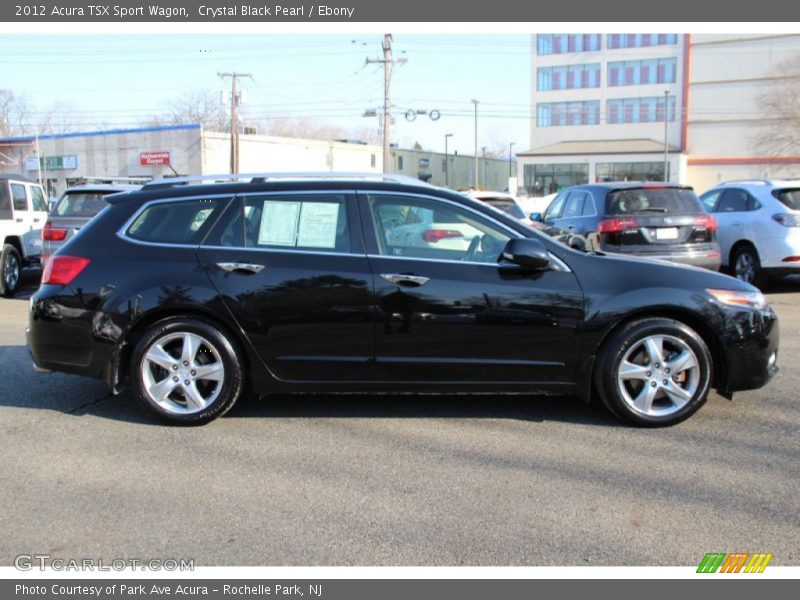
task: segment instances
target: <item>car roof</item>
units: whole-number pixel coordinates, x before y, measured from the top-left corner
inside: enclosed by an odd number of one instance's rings
[[[0,174],[0,180],[8,180],[19,181],[27,183],[34,183],[39,184],[39,181],[32,179],[28,177],[16,174]]]
[[[779,179],[761,179],[756,178],[750,179],[732,180],[719,183],[711,189],[715,189],[729,187],[741,187],[767,189],[769,190],[777,188],[795,187],[800,188],[800,179],[795,178]]]
[[[691,191],[692,187],[687,185],[669,182],[637,181],[613,181],[609,182],[599,182],[588,184],[583,184],[569,187],[580,188],[593,188],[609,190],[640,189],[661,189],[665,188],[676,189],[687,189]]]
[[[495,200],[515,201],[516,199],[511,195],[505,192],[487,191],[470,191],[465,193],[468,196],[482,201]]]

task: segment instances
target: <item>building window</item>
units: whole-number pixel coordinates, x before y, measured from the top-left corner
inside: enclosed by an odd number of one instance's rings
[[[667,165],[667,178],[664,177],[664,161],[658,162],[629,162],[597,163],[595,169],[597,182],[621,181],[669,181],[669,165]]]
[[[523,174],[523,184],[528,194],[534,196],[542,196],[555,193],[568,186],[586,184],[589,176],[589,167],[587,163],[569,163],[565,164],[542,164],[524,165]]]
[[[404,163],[403,156],[398,156],[397,159],[397,169],[401,172],[404,168]]]
[[[628,48],[633,48],[666,45],[673,45],[677,44],[677,34],[608,34],[607,39],[607,46],[609,49]]]
[[[537,69],[537,91],[543,91],[570,89],[595,88],[600,87],[600,63],[567,66],[542,67]]]
[[[599,101],[585,101],[579,102],[541,103],[537,104],[537,127],[565,126],[566,125],[595,125],[599,123],[599,111],[600,105]]]
[[[537,37],[537,54],[544,55],[596,51],[600,50],[601,40],[600,34],[539,34]]]
[[[376,167],[376,156],[373,152],[373,154],[371,154],[370,159],[371,166],[372,168]]]
[[[632,123],[664,122],[664,104],[665,100],[663,96],[650,97],[615,99],[607,100],[606,117],[608,124]],[[668,109],[667,120],[674,121],[676,117],[675,102],[675,96],[670,96],[668,100]]]
[[[676,82],[676,58],[671,58],[629,61],[617,61],[608,63],[608,86],[638,85],[672,83]]]

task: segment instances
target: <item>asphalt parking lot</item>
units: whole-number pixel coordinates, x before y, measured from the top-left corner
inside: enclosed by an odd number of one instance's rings
[[[515,396],[290,396],[243,401],[225,417],[199,429],[160,426],[125,397],[111,397],[102,383],[66,375],[35,375],[23,341],[29,295],[36,283],[29,273],[27,292],[12,300],[0,298],[0,565],[10,565],[18,554],[47,554],[63,558],[185,558],[199,565],[697,565],[706,552],[771,552],[774,565],[800,565],[800,309],[800,280],[783,282],[767,291],[781,321],[781,373],[765,390],[738,394],[732,403],[712,393],[707,406],[687,422],[664,430],[641,430],[622,425],[597,407],[585,407],[576,399]]]

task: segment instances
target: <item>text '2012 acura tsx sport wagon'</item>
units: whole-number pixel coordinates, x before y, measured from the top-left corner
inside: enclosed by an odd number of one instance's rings
[[[761,387],[777,372],[778,318],[755,287],[725,275],[659,261],[576,251],[482,204],[458,194],[395,176],[231,175],[228,182],[203,183],[203,177],[155,181],[139,191],[111,196],[107,207],[49,260],[40,289],[32,298],[27,340],[36,368],[102,378],[116,392],[126,388],[146,408],[172,423],[204,423],[227,412],[246,389],[260,395],[276,392],[546,392],[599,398],[617,417],[642,426],[671,425],[688,417],[703,405],[711,388],[730,398],[733,392]]]

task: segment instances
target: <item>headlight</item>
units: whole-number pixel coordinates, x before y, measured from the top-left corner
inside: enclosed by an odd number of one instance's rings
[[[754,292],[714,289],[706,289],[708,293],[721,303],[732,306],[746,307],[756,309],[766,309],[767,303],[765,296],[760,292]]]

